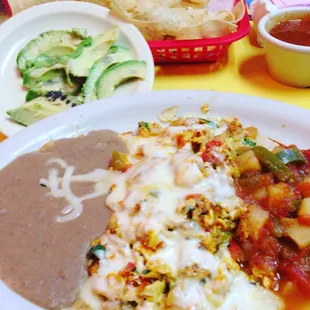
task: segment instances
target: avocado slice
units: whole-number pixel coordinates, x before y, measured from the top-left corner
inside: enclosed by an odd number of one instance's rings
[[[52,30],[41,34],[36,38],[30,41],[19,53],[17,57],[17,64],[20,71],[22,72],[29,68],[33,66],[33,63],[39,55],[44,54],[50,56],[59,56],[70,55],[83,40],[84,36],[76,31],[75,32],[65,31],[58,31]]]
[[[86,28],[73,28],[72,31],[72,33],[77,35],[78,36],[79,36],[84,39],[86,39],[88,36],[88,32]]]
[[[51,67],[33,68],[26,71],[23,77],[23,82],[26,87],[34,91],[39,92],[43,94],[52,91],[61,91],[66,94],[76,95],[81,90],[82,84],[78,81],[72,78],[68,84],[68,78],[65,71],[64,66],[60,64],[57,64]]]
[[[130,60],[131,61],[126,61],[115,65],[104,71],[99,79],[96,84],[96,88],[97,94],[98,99],[104,98],[112,96],[115,89],[118,86],[122,83],[130,79],[137,78],[141,79],[145,79],[146,73],[147,65],[145,61]]]
[[[78,97],[68,96],[65,95],[61,92],[49,92],[44,96],[38,97],[30,101],[15,109],[7,111],[7,114],[15,121],[25,126],[28,126],[34,123],[47,117],[68,109],[77,105],[81,104],[81,103]]]
[[[50,56],[45,54],[41,54],[33,61],[32,66],[32,67],[26,70],[30,70],[36,68],[51,67],[57,64],[62,64],[64,67],[67,63],[69,58],[70,57],[66,55],[64,56],[56,56],[58,55]]]
[[[29,90],[27,93],[26,98],[26,102],[28,102],[38,97],[44,96],[46,93],[41,91],[35,90]]]
[[[130,60],[131,59],[130,50],[126,48],[119,46],[113,46],[109,51],[107,55],[101,58],[94,64],[90,70],[88,77],[83,87],[82,93],[84,98],[84,103],[89,102],[97,100],[96,87],[96,83],[104,71],[108,68],[118,63]]]
[[[94,38],[90,37],[83,41],[77,48],[68,61],[67,68],[67,72],[71,73],[73,76],[82,77],[87,77],[90,70],[96,61],[97,61],[106,54],[113,44],[118,38],[119,34],[119,30],[118,26],[114,26],[104,33],[96,36]]]

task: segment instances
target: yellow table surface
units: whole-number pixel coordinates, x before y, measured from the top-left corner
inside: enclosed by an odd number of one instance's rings
[[[156,76],[153,90],[167,90],[171,89],[214,90],[259,96],[288,103],[305,108],[310,109],[310,88],[306,89],[301,89],[289,87],[281,84],[272,79],[267,72],[263,49],[258,46],[256,39],[256,35],[253,30],[249,35],[231,46],[227,55],[215,63],[177,64],[156,66]],[[0,16],[0,25],[6,18],[6,16]],[[0,133],[0,142],[3,138]]]
[[[156,76],[154,90],[171,89],[185,89],[214,90],[259,96],[284,102],[310,109],[310,88],[306,89],[301,89],[289,87],[281,84],[272,79],[267,72],[264,54],[264,50],[257,45],[256,34],[252,30],[249,36],[233,44],[230,48],[227,56],[222,58],[218,63],[184,64],[156,66]]]

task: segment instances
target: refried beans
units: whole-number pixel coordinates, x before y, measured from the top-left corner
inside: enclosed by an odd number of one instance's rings
[[[62,198],[57,198],[47,195],[48,189],[39,185],[39,179],[46,177],[51,166],[45,165],[50,158],[60,158],[76,168],[75,173],[86,173],[98,168],[107,169],[110,163],[112,151],[126,152],[125,145],[115,132],[102,129],[77,138],[59,140],[48,144],[41,151],[20,156],[0,172],[0,190],[1,194],[0,213],[0,278],[15,291],[32,302],[44,308],[55,309],[72,305],[76,300],[81,283],[86,275],[86,255],[90,247],[91,240],[100,237],[106,229],[111,212],[105,205],[105,196],[85,201],[82,214],[75,220],[65,223],[59,223],[54,219],[68,203]],[[93,192],[93,184],[87,183],[77,183],[72,186],[73,191],[78,197]]]

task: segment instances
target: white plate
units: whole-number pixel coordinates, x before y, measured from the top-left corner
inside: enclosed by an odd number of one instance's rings
[[[120,132],[137,129],[138,120],[155,121],[159,113],[164,109],[175,105],[179,106],[180,115],[199,113],[202,104],[208,102],[213,113],[224,116],[237,116],[246,125],[253,125],[258,127],[263,135],[272,137],[288,144],[296,144],[302,148],[310,148],[309,133],[310,127],[309,123],[310,111],[304,110],[300,108],[274,101],[250,96],[209,91],[162,91],[149,94],[137,94],[127,98],[117,97],[103,100],[74,108],[41,121],[13,136],[0,144],[0,170],[13,159],[22,154],[39,149],[45,143],[52,139],[58,139],[64,137],[71,137],[97,129],[110,129]],[[0,280],[0,310],[36,310],[40,309],[11,291]]]
[[[1,96],[0,113],[0,131],[9,136],[24,128],[24,127],[13,122],[6,115],[7,110],[18,107],[25,102],[26,90],[22,85],[22,79],[16,65],[16,58],[20,49],[24,47],[27,42],[37,36],[41,33],[50,30],[60,30],[76,28],[87,28],[89,35],[95,35],[103,32],[113,25],[118,24],[121,30],[120,41],[123,45],[131,49],[133,59],[144,60],[148,63],[148,70],[146,80],[127,84],[119,88],[116,93],[127,94],[132,94],[136,92],[151,91],[154,80],[154,67],[152,55],[147,43],[139,31],[134,26],[123,21],[111,15],[108,9],[94,4],[78,2],[58,2],[45,4],[33,7],[16,15],[0,26],[0,92]]]

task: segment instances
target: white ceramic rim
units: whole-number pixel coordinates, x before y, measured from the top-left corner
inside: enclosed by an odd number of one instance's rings
[[[277,10],[278,11],[271,12],[263,17],[259,22],[258,25],[258,30],[261,37],[270,43],[284,49],[300,53],[306,54],[310,54],[310,47],[302,46],[289,43],[279,40],[270,35],[268,31],[266,30],[266,26],[267,22],[277,17],[279,17],[288,13],[309,13],[310,15],[310,7],[294,7],[290,8],[286,8]]]
[[[294,127],[296,123],[305,124],[308,130],[310,111],[302,108],[281,102],[261,97],[216,91],[194,90],[161,90],[148,93],[137,93],[131,96],[126,95],[103,99],[83,105],[78,106],[73,109],[67,110],[44,119],[22,130],[0,143],[0,153],[5,156],[0,156],[0,170],[21,154],[38,150],[43,145],[49,141],[66,137],[73,137],[83,133],[80,131],[82,128],[84,133],[89,131],[83,129],[95,130],[93,121],[89,122],[90,119],[97,117],[101,119],[100,114],[109,114],[115,111],[115,115],[130,105],[133,109],[143,103],[143,108],[153,112],[156,121],[157,117],[163,109],[171,107],[171,100],[174,105],[183,106],[189,106],[193,103],[199,102],[199,104],[208,103],[211,108],[211,113],[214,108],[219,115],[228,116],[235,116],[235,111],[244,116],[238,115],[242,122],[248,121],[251,115],[257,115],[257,112],[264,110],[264,118],[263,123],[275,120],[283,120],[285,127],[282,123],[279,127],[288,134]],[[181,103],[175,101],[175,97],[180,101],[185,101]],[[261,126],[257,129],[262,130],[264,126]],[[126,130],[132,130],[132,128],[126,128]],[[109,127],[101,127],[103,128],[112,129]]]

